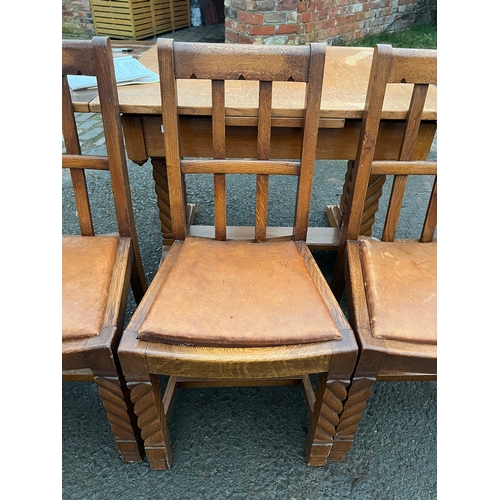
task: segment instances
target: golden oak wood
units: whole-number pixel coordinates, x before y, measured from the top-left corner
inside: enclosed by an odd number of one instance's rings
[[[357,350],[353,332],[305,243],[312,185],[325,47],[319,44],[300,47],[253,47],[175,43],[171,40],[160,40],[158,44],[159,70],[163,103],[164,143],[168,181],[168,213],[175,241],[125,331],[119,350],[119,357],[128,383],[151,468],[160,469],[170,468],[172,458],[166,421],[177,387],[289,384],[301,383],[311,417],[306,452],[309,465],[325,465]],[[303,119],[304,130],[298,135],[301,151],[298,162],[271,160],[271,95],[277,80],[290,78],[307,80],[306,109]],[[211,88],[209,154],[203,159],[183,160],[181,154],[182,126],[178,116],[178,76],[206,78],[213,74],[215,79],[206,83]],[[259,97],[254,159],[228,159],[227,129],[224,125],[228,92],[235,94],[229,83],[240,83],[239,77],[255,79]],[[201,172],[214,176],[215,224],[208,239],[189,237],[183,174]],[[268,175],[284,173],[298,175],[298,187],[295,222],[287,235],[274,233],[278,240],[269,241],[270,231],[267,227]],[[225,176],[234,173],[254,173],[256,181],[256,218],[250,234],[243,228],[226,228]],[[265,307],[268,299],[277,299],[285,305],[295,295],[307,310],[304,321],[310,323],[310,310],[316,306],[321,323],[312,332],[303,324],[292,324],[279,339],[273,337],[285,318],[273,308],[270,314]],[[218,304],[222,290],[229,291],[229,302],[223,302],[229,321],[250,311],[251,338],[233,322],[223,328]],[[309,373],[323,373],[325,391],[315,397],[308,377]],[[246,296],[257,298],[259,306],[247,308],[244,302],[230,302],[243,286]],[[254,283],[245,281],[243,270],[250,265],[252,278],[258,268],[274,269]],[[188,291],[190,298],[173,306],[174,286]],[[165,397],[158,394],[158,375],[170,375]],[[213,336],[198,324],[217,316]],[[188,329],[189,341],[183,339],[180,330],[185,318],[195,321]],[[251,240],[247,242],[228,240],[239,230]],[[286,297],[278,291],[278,280],[286,280]],[[307,278],[293,289],[297,276]],[[294,342],[285,340],[292,330]],[[320,338],[318,332],[324,328],[327,333]],[[155,167],[161,168],[161,162],[155,159]]]
[[[129,115],[125,115],[127,125],[134,119],[134,130],[124,129],[127,150],[137,151],[137,155],[130,157],[135,163],[147,162],[148,157],[157,158],[165,157],[161,117],[157,115]],[[343,128],[332,128],[324,127],[319,129],[316,153],[317,159],[349,160],[355,158],[361,125],[361,119],[346,120]],[[181,147],[187,157],[211,154],[210,117],[182,115],[180,120],[181,136]],[[257,154],[256,136],[257,132],[256,126],[229,126],[231,118],[227,118],[226,137],[226,153],[228,157],[239,157],[256,158]],[[300,145],[301,129],[297,127],[274,127],[272,131],[270,158],[280,159],[300,157]],[[404,131],[404,123],[398,120],[385,120],[381,126],[381,134],[376,158],[380,160],[391,160],[397,159]],[[422,122],[413,160],[426,159],[435,134],[436,125],[434,121]],[[134,148],[128,148],[131,143]],[[136,135],[140,130],[141,136]]]
[[[62,41],[63,103],[63,133],[66,151],[62,159],[62,167],[70,169],[81,232],[81,237],[63,237],[63,319],[62,360],[63,380],[94,380],[98,386],[122,461],[140,462],[142,458],[142,443],[131,407],[130,395],[117,358],[117,348],[122,333],[128,292],[131,285],[137,304],[147,288],[136,234],[119,111],[115,77],[109,38],[96,37],[91,41]],[[106,156],[82,155],[66,75],[79,73],[97,76],[99,94],[103,102],[102,111],[107,152]],[[118,235],[95,236],[85,174],[86,169],[108,170],[110,174],[118,228]],[[116,241],[116,250],[111,252],[109,276],[102,289],[95,284],[101,279],[94,270],[99,262],[109,257],[101,250],[106,247],[113,248]],[[103,301],[100,312],[85,308],[87,295]],[[96,323],[100,326],[98,332],[91,332],[86,325]],[[79,309],[73,304],[68,304],[67,294],[75,299],[77,304],[83,304]],[[79,248],[85,250],[76,258],[71,255]],[[83,282],[89,274],[92,279]],[[95,242],[103,245],[95,247]]]
[[[360,348],[356,368],[347,387],[347,398],[335,432],[334,443],[329,454],[329,460],[343,461],[351,446],[373,385],[378,380],[435,380],[437,375],[436,291],[436,244],[434,238],[437,221],[437,163],[428,161],[415,161],[414,150],[429,90],[437,86],[437,52],[412,49],[395,49],[387,45],[378,45],[375,49],[357,157],[352,165],[348,201],[340,229],[341,237],[331,285],[337,297],[342,294],[345,282],[350,318]],[[392,82],[405,82],[412,91],[402,143],[397,161],[376,161],[378,144],[377,138],[383,112],[382,107],[386,90]],[[436,177],[427,207],[420,240],[404,241],[394,239],[408,175],[432,175]],[[374,175],[392,174],[394,178],[381,242],[360,236],[363,222],[363,213],[370,177]]]
[[[326,47],[325,69],[321,102],[320,118],[347,119],[362,119],[373,51],[371,48],[346,47],[333,47]],[[140,115],[161,115],[160,89],[158,83],[119,87],[120,110],[125,114]],[[210,83],[206,80],[185,80],[179,83],[179,114],[184,115],[210,115],[211,111]],[[226,115],[231,116],[257,116],[258,82],[240,81],[228,82],[226,94]],[[303,117],[305,88],[304,83],[284,82],[277,82],[273,89],[273,117]],[[405,119],[412,90],[401,86],[393,86],[388,91],[382,119],[393,120]],[[437,121],[437,102],[435,89],[430,89],[428,100],[422,120]],[[140,57],[141,64],[158,73],[157,45]],[[97,112],[101,109],[97,97],[89,105],[89,111]]]

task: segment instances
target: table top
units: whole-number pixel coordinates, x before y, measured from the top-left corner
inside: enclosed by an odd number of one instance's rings
[[[359,119],[362,115],[373,52],[373,48],[327,46],[321,109],[321,118]],[[121,86],[118,90],[121,112],[131,114],[161,114],[159,83]],[[240,81],[228,81],[226,87],[226,115],[231,116],[256,116],[257,111],[258,82]],[[178,89],[180,113],[190,115],[209,115],[211,110],[210,83],[205,80],[185,80],[179,82]],[[305,91],[305,84],[292,82],[276,82],[273,88],[273,117],[302,117]],[[405,119],[411,94],[411,85],[390,84],[388,87],[382,119]],[[75,111],[85,111],[100,112],[99,98],[75,91],[74,96]],[[432,85],[429,91],[423,115],[424,120],[437,120],[437,89]],[[158,73],[158,66],[156,44],[149,48],[139,59],[143,65]]]

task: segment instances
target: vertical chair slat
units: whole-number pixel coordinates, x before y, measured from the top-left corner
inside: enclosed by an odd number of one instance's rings
[[[77,130],[75,119],[72,109],[72,104],[71,95],[66,76],[63,75],[62,80],[62,110],[63,114],[62,119],[62,130],[67,154],[74,154],[78,155],[81,154],[81,150]]]
[[[394,241],[396,231],[400,212],[404,196],[408,175],[396,175],[394,177],[393,184],[383,231],[382,240],[391,242]]]
[[[304,130],[302,144],[302,161],[301,170],[298,183],[296,209],[294,225],[294,236],[295,240],[306,240],[307,232],[315,162],[319,120],[324,64],[326,53],[325,47],[319,44],[315,44],[311,46],[311,55],[309,73],[311,77],[307,88],[306,99],[306,110],[304,122]],[[318,75],[317,79],[311,75]]]
[[[269,159],[270,155],[271,125],[272,91],[272,82],[268,81],[261,81],[259,85],[259,105],[258,128],[257,157],[260,161]],[[269,175],[257,175],[256,186],[256,204],[255,227],[255,241],[262,242],[266,240],[267,215],[268,209],[268,195]]]
[[[222,241],[226,241],[226,178],[225,174],[214,174],[214,212],[215,234],[215,239]]]
[[[74,192],[76,209],[80,227],[81,235],[84,236],[94,236],[94,230],[86,181],[85,173],[83,169],[70,169],[70,173]]]
[[[260,174],[256,176],[256,202],[255,225],[255,242],[264,242],[266,239],[267,215],[268,202],[269,180],[269,175],[265,174]]]
[[[399,156],[399,160],[407,161],[412,160],[412,155],[417,139],[422,115],[428,90],[428,85],[424,84],[415,84],[413,90],[411,100],[406,120],[406,127],[404,136]]]
[[[225,159],[225,103],[224,80],[212,80],[212,116],[213,138],[213,159]],[[226,181],[225,174],[214,174],[214,208],[215,238],[222,241],[226,240]]]

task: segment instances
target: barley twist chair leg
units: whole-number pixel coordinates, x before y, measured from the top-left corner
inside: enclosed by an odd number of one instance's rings
[[[334,437],[332,446],[328,458],[329,461],[343,462],[354,440],[355,435],[364,410],[367,404],[367,400],[371,395],[373,383],[377,380],[373,377],[359,377],[353,379],[352,383],[348,389],[347,396]]]
[[[95,375],[94,380],[98,387],[98,391],[106,411],[117,446],[124,462],[133,462],[140,463],[142,460],[143,450],[142,441],[139,434],[139,429],[137,425],[137,418],[133,411],[133,407],[130,397],[130,392],[126,385],[123,375],[114,377]]]
[[[172,226],[170,207],[170,202],[168,184],[166,169],[166,163],[164,159],[152,159],[153,171],[153,176],[155,183],[155,190],[157,197],[157,202],[161,224],[161,229],[163,240],[163,245],[172,245],[173,241]]]
[[[313,466],[324,466],[327,462],[332,445],[337,426],[339,422],[339,416],[342,411],[343,406],[343,402],[346,397],[346,387],[350,381],[338,380],[328,380],[325,373],[321,378],[317,393],[312,420],[309,430],[306,447],[306,457],[308,465]]]
[[[172,455],[170,437],[166,423],[166,419],[157,376],[151,376],[149,381],[144,381],[136,382],[127,380],[127,384],[131,392],[131,399],[134,404],[134,410],[138,419],[138,424],[141,430],[141,435],[144,441],[144,445],[147,458],[150,464],[151,469],[156,470],[166,470],[171,468],[172,460]]]

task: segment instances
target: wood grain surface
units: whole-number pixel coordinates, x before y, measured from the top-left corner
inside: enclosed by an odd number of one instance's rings
[[[327,47],[320,116],[323,118],[358,119],[362,116],[373,52],[372,48],[342,47]],[[159,84],[142,84],[119,87],[120,110],[124,113],[137,114],[161,114],[161,108]],[[257,116],[258,82],[242,81],[231,81],[226,84],[226,114],[230,116]],[[180,113],[191,115],[210,115],[211,108],[210,82],[206,80],[183,80],[178,87]],[[296,82],[280,82],[273,87],[273,117],[302,117],[304,106],[305,84]],[[408,86],[396,84],[388,88],[382,118],[396,120],[405,118],[411,96],[411,90]],[[437,93],[435,87],[431,87],[422,118],[424,120],[437,120]],[[140,57],[140,62],[153,71],[158,72],[157,50],[155,45]],[[95,112],[101,111],[98,97],[88,102],[88,110]],[[83,109],[85,104],[74,100]]]

